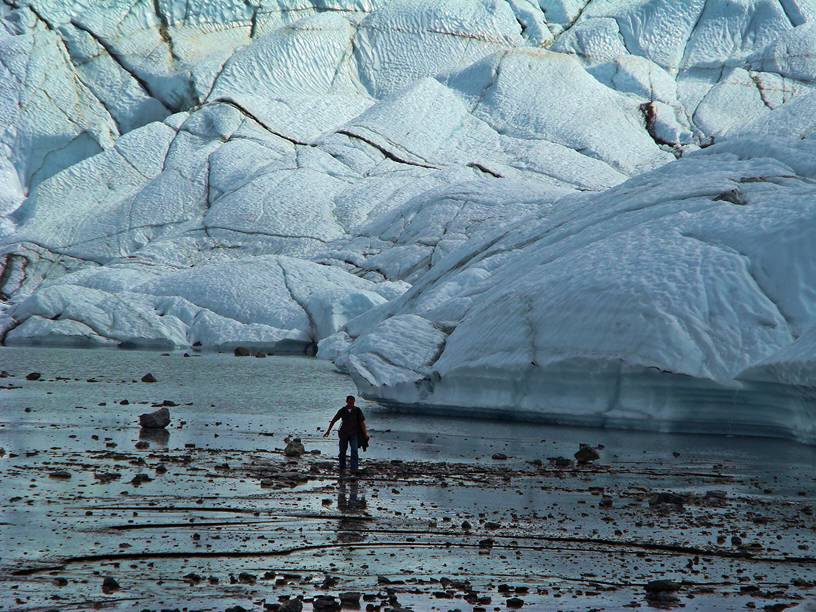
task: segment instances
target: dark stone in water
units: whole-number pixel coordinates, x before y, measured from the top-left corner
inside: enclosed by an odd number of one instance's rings
[[[147,383],[155,383],[158,381],[152,373],[146,373],[141,379],[142,382]]]
[[[567,468],[573,466],[573,461],[567,458],[563,457],[555,457],[553,458],[549,458],[550,463],[559,468]]]
[[[286,456],[291,457],[298,457],[302,456],[305,452],[305,448],[302,443],[300,438],[294,438],[288,442],[284,452]]]
[[[281,612],[301,612],[303,608],[302,600],[295,598],[291,598],[281,603],[279,610]]]
[[[40,379],[41,377],[41,373],[37,372],[31,372],[26,376],[26,380],[32,381],[36,381]]]
[[[324,579],[319,588],[327,589],[331,588],[335,586],[339,583],[339,578],[332,576],[326,575]]]
[[[112,577],[108,576],[104,578],[102,585],[102,591],[106,594],[110,594],[120,589],[120,584]]]
[[[246,357],[251,356],[251,351],[246,347],[236,347],[234,350],[234,355],[237,357]]]
[[[170,421],[170,414],[168,408],[162,408],[154,412],[142,414],[139,418],[141,428],[154,429],[166,428]]]
[[[684,505],[687,501],[686,497],[672,492],[661,492],[654,495],[650,499],[650,506],[664,509],[668,508],[682,510]]]
[[[644,587],[647,593],[653,594],[662,593],[672,593],[677,592],[680,588],[679,583],[670,580],[661,579],[648,582]]]
[[[340,604],[334,597],[326,595],[317,595],[312,602],[312,607],[315,612],[333,612],[338,611],[342,608]]]
[[[343,592],[338,595],[343,606],[353,607],[358,606],[361,598],[361,592]]]
[[[587,445],[582,444],[579,449],[574,456],[576,460],[579,464],[584,464],[592,462],[598,460],[600,457],[599,453],[593,448]]]

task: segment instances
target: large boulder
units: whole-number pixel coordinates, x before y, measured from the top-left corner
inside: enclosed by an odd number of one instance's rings
[[[140,415],[139,420],[141,427],[147,429],[162,429],[167,427],[170,422],[170,411],[166,408],[161,408],[153,412]]]

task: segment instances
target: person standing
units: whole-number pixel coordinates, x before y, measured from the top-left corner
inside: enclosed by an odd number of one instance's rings
[[[346,399],[346,405],[338,410],[334,417],[332,418],[326,431],[323,436],[327,438],[337,421],[342,421],[339,431],[339,468],[342,472],[346,467],[346,452],[350,449],[352,472],[358,472],[359,460],[358,449],[361,445],[367,447],[369,437],[365,422],[365,418],[361,409],[355,405],[355,397],[350,395]]]

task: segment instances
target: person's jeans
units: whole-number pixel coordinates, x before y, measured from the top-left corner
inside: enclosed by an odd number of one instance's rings
[[[346,455],[347,449],[350,445],[351,453],[351,469],[355,471],[358,469],[359,460],[358,451],[358,439],[355,435],[351,437],[339,436],[339,466],[342,471],[346,466]]]

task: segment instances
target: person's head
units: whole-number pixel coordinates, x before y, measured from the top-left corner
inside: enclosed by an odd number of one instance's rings
[[[350,407],[355,405],[355,397],[349,394],[346,398],[346,405]]]

